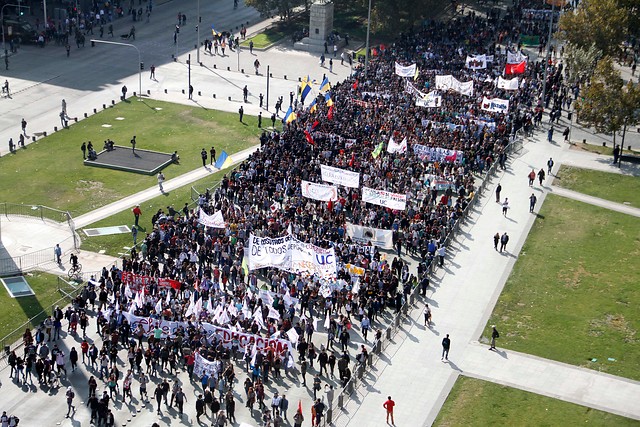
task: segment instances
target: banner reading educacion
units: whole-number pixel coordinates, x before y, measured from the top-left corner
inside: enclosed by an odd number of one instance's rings
[[[360,175],[359,173],[337,168],[325,165],[321,165],[321,172],[322,180],[347,187],[354,188],[359,188],[359,183]]]
[[[248,243],[248,259],[247,263],[249,270],[253,270],[266,267],[273,267],[298,274],[316,275],[325,279],[332,279],[336,277],[337,271],[335,252],[333,248],[327,249],[321,248],[312,244],[303,242],[290,235],[277,238],[262,238],[251,234]]]
[[[225,348],[231,348],[233,339],[238,339],[239,351],[243,352],[247,347],[252,348],[255,342],[257,350],[263,350],[271,346],[277,354],[285,354],[291,347],[289,341],[279,339],[264,337],[250,333],[235,331],[204,322],[200,324],[208,334],[215,334]],[[174,336],[179,327],[187,329],[190,325],[186,322],[179,322],[155,319],[150,317],[140,317],[127,312],[121,312],[128,321],[133,332],[141,325],[144,331],[147,336],[153,335],[155,327],[159,326],[162,331],[163,336]]]

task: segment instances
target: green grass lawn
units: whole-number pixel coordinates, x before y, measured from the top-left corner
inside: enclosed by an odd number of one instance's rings
[[[485,341],[490,335],[490,325],[496,324],[500,332],[499,346],[640,381],[640,346],[637,341],[640,322],[637,304],[640,299],[640,265],[637,260],[640,253],[640,230],[638,218],[549,194],[542,207],[502,293],[483,333]]]
[[[247,48],[252,40],[254,44],[254,48],[260,49],[264,49],[275,43],[276,43],[283,39],[287,36],[287,32],[279,27],[272,27],[267,29],[263,32],[256,35],[252,37],[248,38],[241,43],[241,47],[242,46]]]
[[[180,165],[171,165],[164,170],[167,179],[183,174],[201,165],[200,151],[215,146],[218,153],[224,150],[231,154],[256,144],[259,131],[253,124],[257,119],[245,116],[245,125],[239,122],[236,114],[151,100],[138,101],[132,97],[129,102],[122,102],[111,108],[29,145],[18,153],[0,158],[0,202],[39,204],[63,210],[68,210],[75,216],[85,213],[148,187],[157,185],[156,177],[106,169],[84,166],[80,146],[83,141],[91,140],[99,151],[105,139],[110,138],[118,145],[128,146],[132,136],[137,135],[138,149],[150,149],[170,153],[177,149],[181,158]],[[120,116],[125,120],[115,120]],[[109,128],[101,127],[109,123]]]
[[[481,380],[460,376],[448,397],[434,424],[439,427],[452,426],[484,426],[493,425],[516,426],[575,426],[579,425],[600,426],[638,426],[640,422],[627,418],[560,400]]]
[[[554,184],[567,189],[597,197],[619,203],[627,203],[632,206],[636,207],[640,207],[640,178],[636,177],[567,166],[561,166],[556,178]]]
[[[49,315],[52,311],[52,304],[61,299],[62,295],[57,290],[57,276],[40,272],[33,272],[31,273],[26,273],[26,278],[30,286],[34,292],[35,296],[16,298],[11,298],[3,285],[0,288],[0,306],[3,308],[0,311],[0,339],[9,334],[33,317],[44,311]],[[13,335],[4,345],[9,345],[21,338],[24,329]],[[32,321],[33,326],[37,326],[47,315],[43,314]],[[60,305],[63,306],[67,303],[63,301]]]
[[[192,185],[200,192],[204,192],[207,188],[211,188],[222,179],[225,174],[230,174],[231,169],[225,169],[210,176],[196,181],[192,184],[164,194],[140,204],[143,214],[139,222],[140,227],[137,238],[138,245],[153,228],[151,222],[152,216],[160,209],[167,213],[167,206],[173,206],[177,211],[181,211],[185,203],[191,204],[190,194]],[[83,241],[81,249],[96,252],[104,250],[106,254],[117,257],[122,253],[128,252],[122,248],[133,246],[133,239],[131,233],[91,237],[87,237],[81,230],[80,232]],[[90,225],[89,228],[123,225],[131,227],[134,223],[134,217],[129,209]]]

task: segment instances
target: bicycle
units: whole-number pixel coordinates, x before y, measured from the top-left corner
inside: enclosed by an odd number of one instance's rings
[[[76,264],[71,266],[68,272],[68,276],[70,280],[82,281],[82,265],[78,263]]]

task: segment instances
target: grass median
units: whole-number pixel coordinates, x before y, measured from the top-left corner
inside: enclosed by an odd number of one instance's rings
[[[489,382],[467,377],[460,376],[444,404],[433,426],[445,427],[450,426],[481,426],[497,424],[511,426],[575,426],[579,425],[600,426],[639,426],[639,422],[631,419],[556,399]]]
[[[3,286],[0,291],[0,306],[3,308],[0,311],[0,339],[15,331],[7,340],[3,345],[9,345],[21,338],[24,330],[14,331],[19,327],[32,318],[37,315],[31,326],[36,326],[42,322],[46,316],[52,312],[52,304],[61,299],[62,295],[57,291],[57,276],[46,273],[36,271],[31,273],[26,273],[25,277],[35,294],[34,296],[12,298]],[[66,302],[62,301],[59,306],[65,306]]]
[[[498,346],[637,380],[640,380],[640,346],[637,341],[640,324],[637,303],[640,299],[640,265],[637,261],[640,253],[640,230],[638,218],[553,195],[548,195],[484,331],[483,340],[490,336],[492,324],[496,324],[501,333]]]
[[[567,166],[561,166],[554,181],[554,185],[589,195],[618,203],[624,203],[634,207],[640,208],[640,178],[638,177]]]
[[[256,126],[239,123],[237,114],[146,99],[142,102],[131,99],[99,113],[27,146],[13,155],[4,156],[0,160],[0,202],[38,204],[69,211],[75,216],[85,213],[157,184],[156,177],[127,172],[84,166],[80,147],[83,141],[92,141],[96,150],[101,150],[105,139],[110,138],[118,145],[128,146],[132,136],[136,135],[139,149],[149,149],[169,153],[177,150],[180,156],[180,164],[173,164],[164,169],[164,174],[170,179],[201,166],[200,152],[203,147],[208,150],[214,145],[219,155],[224,150],[230,154],[255,145],[260,131]],[[245,117],[245,123],[254,123],[253,118]]]

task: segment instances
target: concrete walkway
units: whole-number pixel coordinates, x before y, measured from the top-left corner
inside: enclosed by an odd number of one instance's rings
[[[618,203],[592,196],[581,193],[552,185],[549,189],[550,193],[573,199],[579,201],[615,211],[629,215],[640,217],[640,209],[623,204]]]

